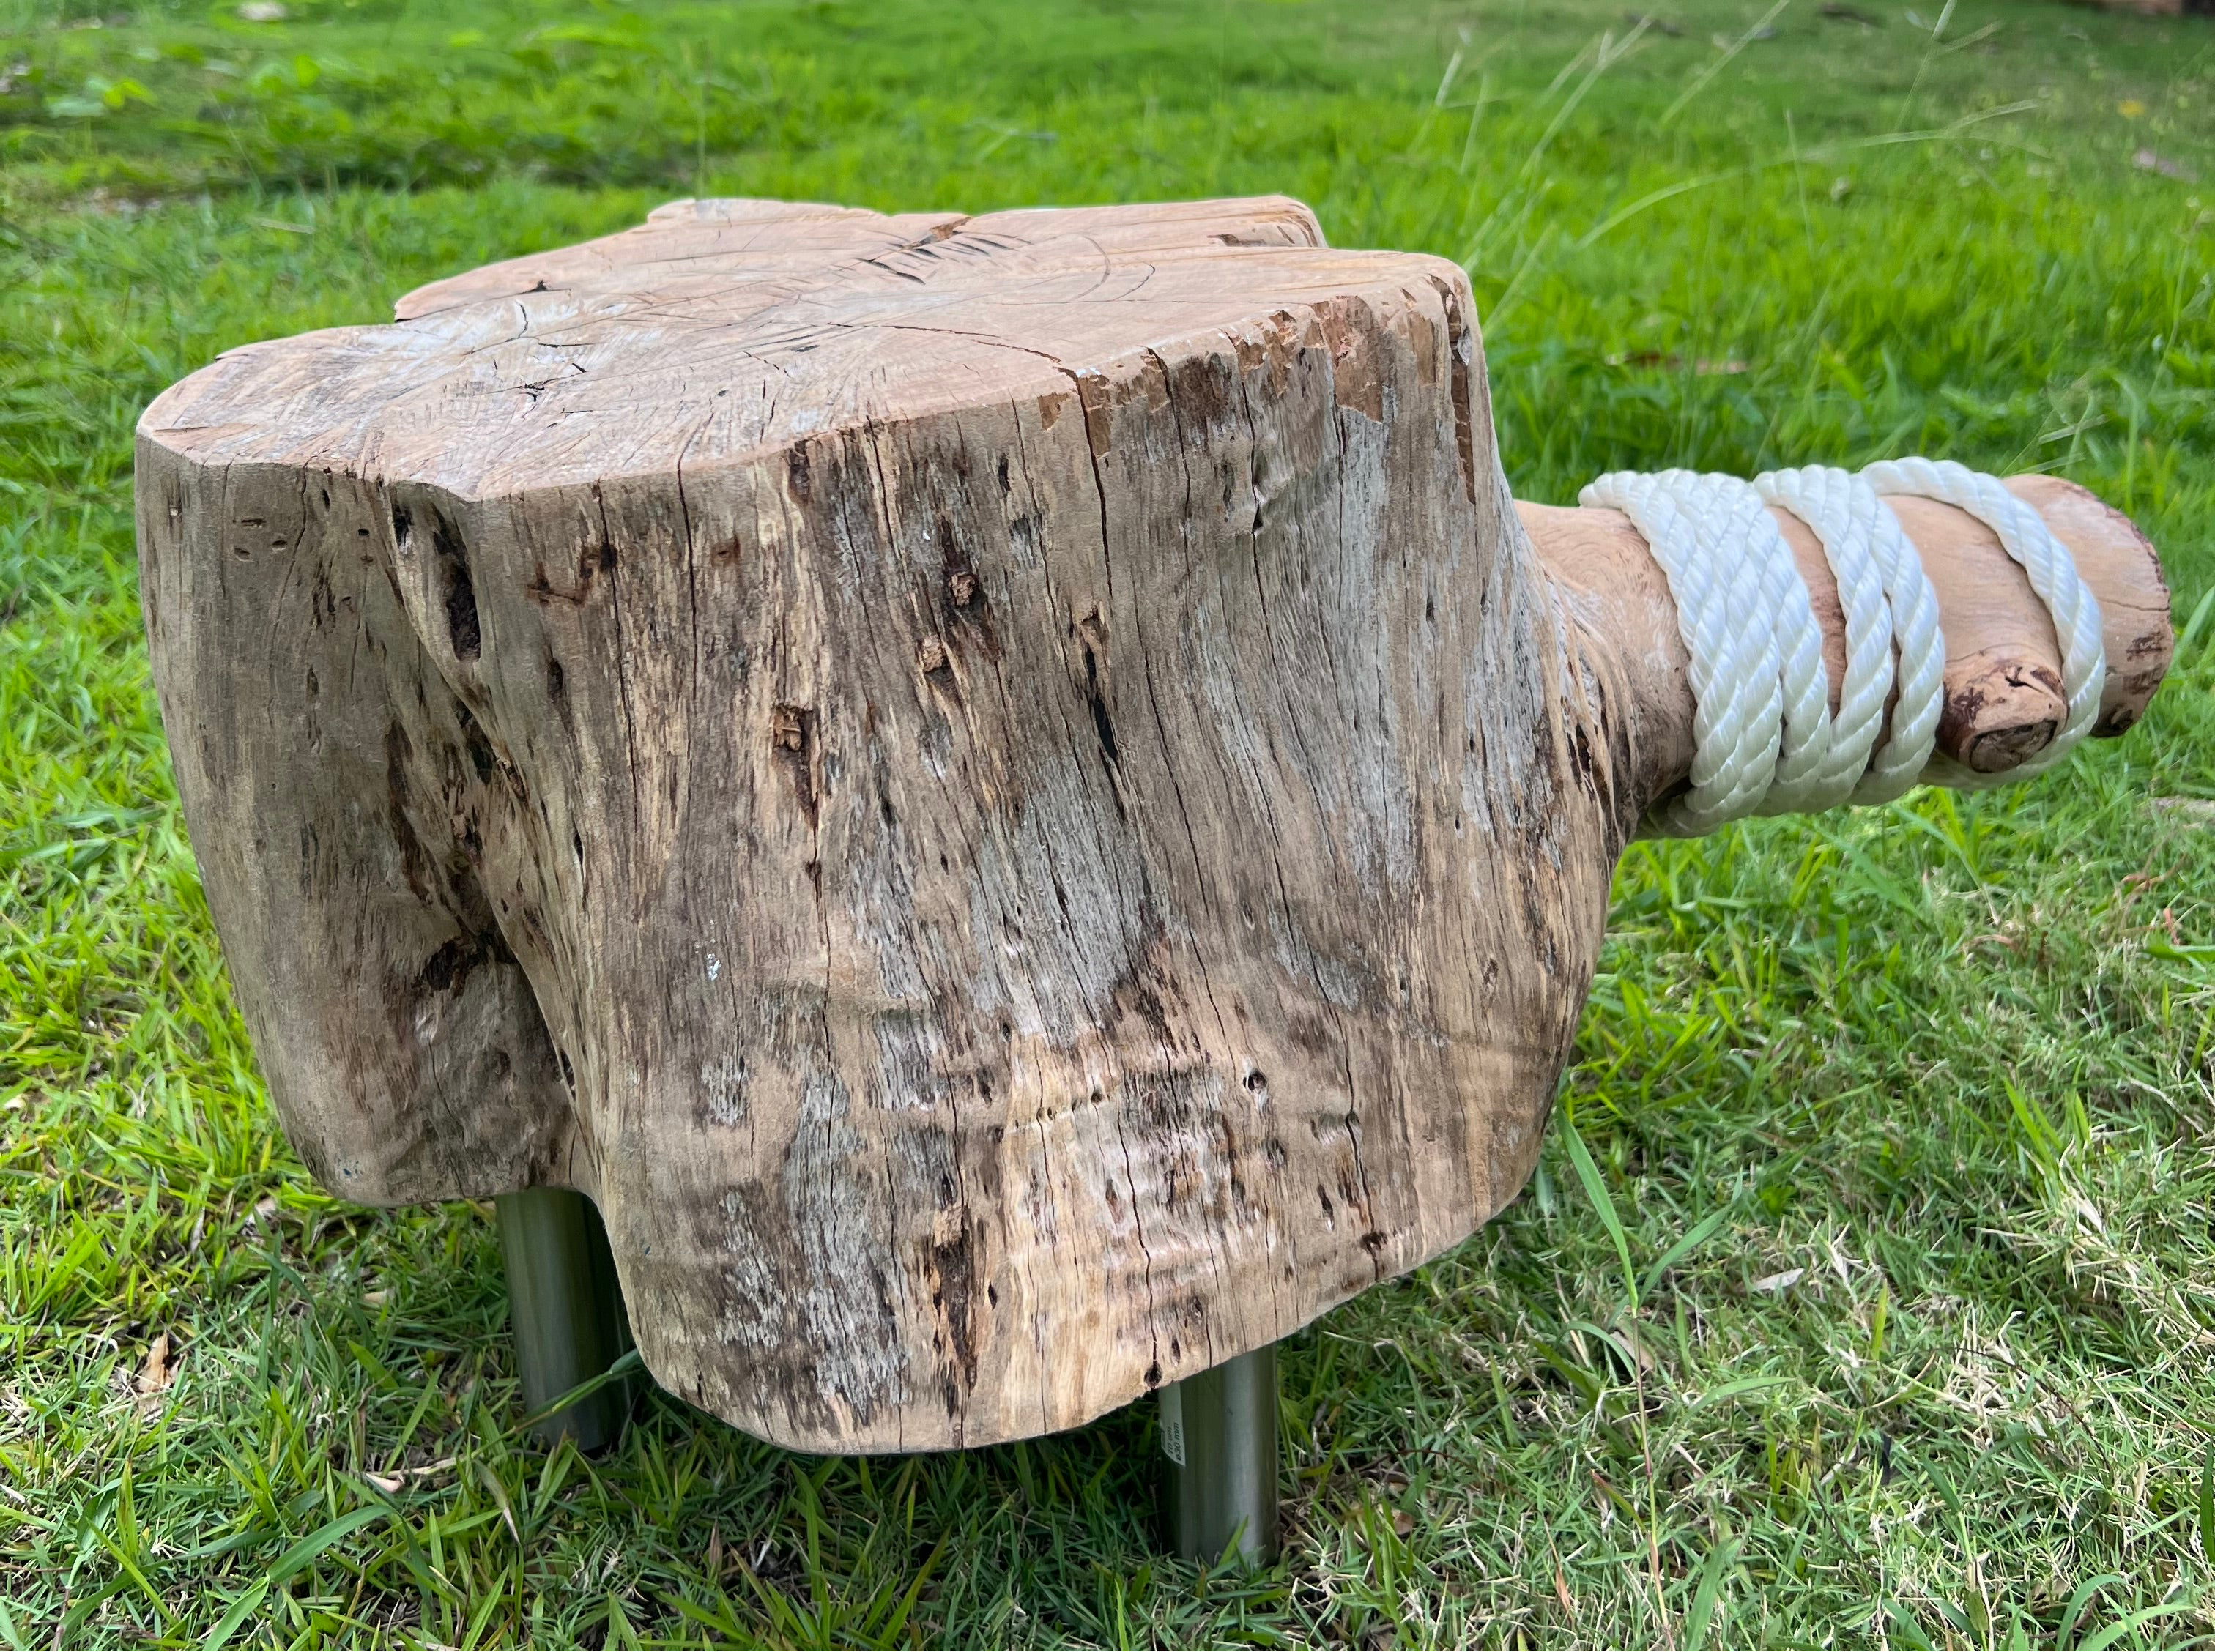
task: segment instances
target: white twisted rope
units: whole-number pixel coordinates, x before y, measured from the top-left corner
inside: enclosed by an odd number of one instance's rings
[[[1823,776],[1832,742],[1822,631],[1789,546],[1754,486],[1722,474],[1669,470],[1656,476],[1680,509],[1697,520],[1704,542],[1733,544],[1760,574],[1758,614],[1770,616],[1779,665],[1782,697],[1780,738],[1774,768],[1765,795],[1754,805],[1753,813],[1781,813],[1803,809]]]
[[[1848,662],[1832,735],[1832,762],[1813,811],[1844,802],[1879,803],[1901,796],[1920,780],[1932,754],[1942,701],[1944,646],[1935,592],[1895,516],[1866,480],[1838,468],[1809,466],[1799,469],[1764,473],[1753,483],[1764,499],[1806,522],[1820,543],[1838,584],[1845,616]],[[1899,697],[1886,732],[1883,713],[1896,682]]]
[[[1773,779],[1782,737],[1782,676],[1773,625],[1742,625],[1743,615],[1762,614],[1760,569],[1751,556],[1717,556],[1715,538],[1699,532],[1703,521],[1679,510],[1673,490],[1658,476],[1620,471],[1602,476],[1580,492],[1580,504],[1621,509],[1645,538],[1677,602],[1679,632],[1689,651],[1695,707],[1695,750],[1689,790],[1668,805],[1654,825],[1671,835],[1694,836],[1752,811],[1761,802]]]
[[[2036,512],[1990,476],[1951,462],[1914,458],[1872,463],[1861,474],[1880,494],[1915,495],[1952,504],[1991,527],[2010,557],[2023,567],[2035,592],[2048,608],[2063,653],[2063,692],[2068,716],[2049,746],[2027,762],[1998,774],[1983,774],[1943,758],[1927,777],[1961,790],[1995,786],[2043,773],[2059,762],[2091,727],[2097,717],[2106,675],[2101,614],[2096,600],[2077,573],[2073,560]]]
[[[1676,599],[1695,699],[1695,754],[1690,787],[1660,811],[1648,829],[1670,835],[1699,835],[1745,815],[1819,810],[1842,803],[1889,801],[1922,780],[1971,787],[2009,783],[2053,767],[2096,718],[2105,668],[2097,604],[2043,521],[1991,478],[1949,462],[1916,459],[1874,464],[1859,475],[1826,466],[1765,473],[1752,481],[1682,470],[1604,474],[1580,492],[1581,504],[1621,509],[1644,536]],[[1991,526],[2049,609],[2064,649],[2065,727],[2036,758],[1999,775],[1979,774],[1934,751],[1946,654],[1935,595],[1914,548],[1881,495],[1913,493],[1956,505]],[[1815,535],[1837,582],[1845,621],[1847,664],[1834,716],[1819,621],[1768,504],[1801,519]]]

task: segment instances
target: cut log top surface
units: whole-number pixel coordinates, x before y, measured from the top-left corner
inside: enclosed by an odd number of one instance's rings
[[[243,346],[162,395],[141,420],[138,500],[144,610],[181,798],[240,1001],[289,1136],[326,1186],[372,1204],[575,1185],[599,1202],[646,1363],[664,1385],[760,1435],[817,1451],[982,1444],[1062,1429],[1273,1339],[1466,1237],[1529,1176],[1602,940],[1613,863],[1646,808],[1687,773],[1693,713],[1666,584],[1622,517],[1531,508],[1536,551],[1501,479],[1467,280],[1439,259],[1327,249],[1304,206],[1269,199],[954,217],[750,202],[678,203],[635,230],[434,283],[401,301],[398,321]],[[1975,524],[1930,517],[1959,554],[1939,601],[1962,635],[1960,737],[2009,755],[2036,736],[2050,626]],[[2167,656],[2166,603],[2150,552],[2125,523],[2071,495],[2058,505],[2135,674],[2108,722],[2134,718]],[[1794,542],[1832,631],[1837,610],[1803,536]]]
[[[1452,265],[1417,254],[1331,250],[1304,205],[1274,198],[1176,205],[890,216],[830,206],[752,201],[678,202],[657,210],[646,224],[586,244],[520,258],[419,288],[397,303],[398,326],[345,328],[241,347],[153,404],[143,429],[201,462],[270,462],[406,477],[471,499],[742,460],[828,431],[1068,391],[1071,375],[1155,344],[1236,325],[1270,310],[1421,282],[1459,283]]]

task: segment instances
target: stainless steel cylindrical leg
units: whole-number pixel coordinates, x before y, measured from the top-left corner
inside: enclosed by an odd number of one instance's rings
[[[1251,1564],[1273,1561],[1279,1549],[1279,1395],[1275,1345],[1270,1344],[1161,1390],[1161,1441],[1167,1460],[1167,1507],[1175,1550],[1184,1558],[1206,1563],[1220,1559],[1236,1540],[1237,1555]]]
[[[508,1281],[518,1367],[525,1405],[534,1414],[607,1370],[633,1346],[605,1231],[596,1208],[581,1194],[568,1189],[537,1188],[498,1197],[495,1207]],[[566,1434],[583,1450],[594,1451],[613,1443],[621,1434],[632,1403],[631,1384],[626,1380],[610,1383],[539,1420],[535,1431],[549,1447]]]

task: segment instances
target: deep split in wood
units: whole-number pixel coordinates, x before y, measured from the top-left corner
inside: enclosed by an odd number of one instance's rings
[[[644,1363],[664,1386],[758,1436],[813,1452],[947,1448],[1050,1433],[1242,1358],[1468,1236],[1529,1176],[1602,939],[1611,869],[1641,817],[1688,772],[1693,709],[1667,588],[1623,517],[1515,505],[1501,476],[1468,283],[1439,259],[1329,249],[1298,203],[1267,200],[959,217],[739,201],[678,203],[630,232],[439,281],[402,299],[398,321],[238,348],[162,395],[140,423],[138,510],[146,623],[182,799],[240,1000],[290,1139],[327,1187],[370,1204],[576,1188],[602,1212]],[[1899,505],[1937,588],[1949,650],[1945,750],[1990,771],[2041,750],[2059,720],[2059,654],[2045,611],[1986,529],[1948,506]],[[2106,614],[2108,735],[2141,713],[2172,646],[2158,564],[2129,523],[2065,482],[2015,480],[2071,550]],[[1786,523],[1833,645],[1843,664],[1835,591],[1806,531]]]

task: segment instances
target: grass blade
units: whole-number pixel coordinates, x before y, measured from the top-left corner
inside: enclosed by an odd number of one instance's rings
[[[1896,1600],[1887,1600],[1885,1604],[1886,1613],[1890,1621],[1892,1639],[1917,1652],[1936,1652],[1933,1644],[1917,1617],[1901,1603]]]
[[[1786,9],[1791,0],[1775,0],[1770,9],[1721,51],[1718,56],[1703,67],[1660,116],[1659,124],[1665,127],[1733,60]]]
[[[2215,1441],[2211,1441],[2204,1458],[2199,1484],[2199,1521],[2203,1557],[2215,1563]]]
[[[2157,1604],[2131,1613],[2110,1624],[2078,1643],[2077,1652],[2101,1652],[2152,1621],[2190,1610],[2196,1605],[2196,1596],[2188,1596]]]
[[[1663,1277],[1719,1230],[1730,1214],[1731,1207],[1726,1206],[1711,1213],[1678,1239],[1647,1270],[1639,1294],[1641,1300],[1649,1300]]]
[[[374,1506],[357,1508],[331,1520],[291,1545],[256,1582],[236,1599],[201,1643],[205,1652],[224,1646],[247,1617],[259,1607],[272,1588],[280,1587],[329,1548],[367,1526],[390,1516],[390,1509]]]
[[[2095,1595],[2106,1588],[2125,1582],[2125,1579],[2119,1574],[2107,1573],[2086,1580],[2073,1592],[2065,1608],[2056,1633],[2055,1646],[2065,1649],[2074,1646],[2074,1631],[2085,1607]]]
[[[367,1526],[391,1516],[392,1509],[375,1505],[356,1508],[331,1520],[290,1546],[264,1576],[272,1587],[285,1583],[329,1548]]]
[[[1560,1114],[1560,1126],[1576,1173],[1617,1250],[1622,1267],[1630,1312],[1635,1313],[1640,1300],[1638,1281],[1631,1259],[1627,1235],[1601,1174],[1565,1108]]]
[[[1739,1545],[1735,1539],[1716,1543],[1709,1552],[1693,1600],[1686,1616],[1681,1642],[1683,1652],[1702,1652],[1722,1582],[1736,1559]]]
[[[2174,659],[2181,664],[2196,640],[2211,612],[2215,610],[2215,588],[2211,588],[2196,604],[2188,621],[2180,633],[2175,648]]]
[[[203,1652],[214,1652],[226,1644],[245,1618],[260,1606],[271,1588],[270,1579],[265,1575],[238,1596],[201,1643]]]

